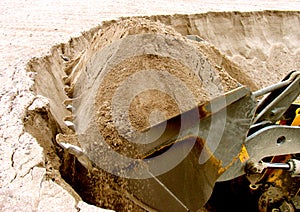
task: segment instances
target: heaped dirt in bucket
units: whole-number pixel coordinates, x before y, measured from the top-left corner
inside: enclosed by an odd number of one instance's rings
[[[121,118],[116,121],[112,120],[113,98],[128,77],[148,70],[156,76],[151,81],[147,73],[140,80],[140,93],[128,89],[127,94],[136,94],[130,103],[128,109],[130,123],[136,130],[141,131],[153,124],[161,121],[162,114],[155,111],[164,111],[163,118],[169,118],[194,106],[235,88],[241,84],[248,86],[253,90],[277,81],[290,69],[296,69],[300,67],[298,55],[299,33],[295,27],[299,22],[299,12],[258,12],[254,13],[213,13],[194,15],[159,16],[139,18],[124,18],[123,20],[107,22],[98,28],[93,29],[80,37],[72,40],[67,44],[58,45],[52,49],[52,54],[43,58],[32,60],[29,64],[29,70],[37,73],[34,90],[38,95],[42,95],[49,99],[49,107],[47,111],[51,114],[51,124],[47,124],[50,118],[41,110],[35,110],[36,115],[43,112],[38,121],[46,121],[44,125],[36,125],[28,121],[26,126],[31,133],[33,124],[35,129],[56,127],[52,134],[43,138],[36,135],[38,139],[42,139],[41,143],[49,142],[51,147],[43,146],[47,155],[57,154],[61,160],[59,171],[62,177],[70,184],[83,200],[98,206],[119,211],[135,211],[148,209],[145,205],[137,200],[128,193],[126,181],[105,171],[98,166],[99,161],[92,161],[98,165],[89,170],[83,166],[71,155],[59,147],[58,142],[68,142],[79,145],[89,154],[93,153],[92,145],[77,138],[77,133],[67,128],[63,121],[66,116],[71,122],[79,117],[88,117],[95,122],[105,141],[114,151],[132,156],[139,157],[135,147],[126,140],[126,131],[129,137],[134,135],[128,130],[124,128],[125,135],[120,136],[116,128],[125,127],[121,109],[114,112]],[[188,100],[184,107],[176,103],[189,96],[179,88],[173,89],[177,82],[182,83],[193,98]],[[200,36],[200,42],[187,39],[186,34],[194,34]],[[49,170],[50,176],[54,171],[56,179],[60,179],[57,163],[53,170]],[[63,103],[67,105],[72,105],[72,101],[76,103],[78,107],[69,112]],[[172,83],[161,92],[161,80]],[[143,43],[142,34],[151,40],[148,44]],[[273,71],[273,63],[285,69]],[[80,126],[89,122],[78,118]],[[143,83],[153,81],[152,86],[146,87]],[[118,104],[123,102],[122,96],[117,96]],[[169,80],[168,76],[173,76],[180,81]],[[81,110],[79,114],[74,114],[77,108]],[[52,158],[47,156],[47,160],[51,163]],[[272,25],[273,20],[278,24]],[[123,126],[115,126],[116,123]],[[34,121],[36,116],[32,115]],[[269,37],[272,33],[276,34]]]
[[[130,157],[138,158],[143,157],[143,152],[139,151],[140,147],[128,141],[135,136],[129,125],[133,125],[135,129],[140,132],[152,125],[183,112],[237,87],[239,83],[229,75],[223,67],[215,65],[214,58],[222,55],[205,42],[191,41],[179,34],[175,30],[160,23],[156,23],[143,18],[134,18],[114,23],[105,28],[95,37],[89,49],[83,53],[80,60],[75,64],[71,62],[67,68],[69,74],[67,79],[69,96],[75,100],[73,113],[75,117],[74,122],[80,129],[84,127],[87,129],[81,134],[87,134],[91,137],[89,128],[93,124],[88,119],[94,120],[103,139],[98,138],[102,142],[106,142],[114,151]],[[110,158],[99,157],[101,143],[95,145],[95,138],[91,144],[87,139],[80,136],[79,142],[93,161],[100,167],[109,162]],[[126,191],[126,181],[114,176],[115,181],[108,180],[113,176],[108,174],[104,176],[101,169],[101,177],[97,179],[100,184],[107,184],[116,189]],[[114,207],[112,203],[107,203],[105,199],[112,199],[111,195],[104,198],[105,191],[102,197],[106,208],[108,204]],[[159,115],[155,116],[152,112],[157,110],[164,113],[163,118]],[[93,191],[101,193],[102,187],[95,186]],[[124,112],[129,114],[130,121],[126,123]],[[124,111],[119,109],[128,103],[129,109]],[[130,204],[125,195],[124,203],[128,208]],[[114,97],[118,103],[114,105]],[[118,118],[113,120],[113,115]],[[213,55],[209,60],[209,55]],[[121,132],[116,130],[121,128]],[[82,123],[86,124],[81,127]]]

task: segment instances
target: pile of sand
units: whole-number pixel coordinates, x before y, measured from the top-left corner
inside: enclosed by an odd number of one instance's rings
[[[109,189],[126,191],[127,182],[100,169],[104,166],[116,166],[119,161],[111,161],[104,151],[103,142],[107,143],[113,151],[131,158],[143,158],[145,153],[144,149],[155,148],[151,143],[149,148],[144,144],[131,142],[136,138],[138,133],[164,120],[175,116],[224,93],[235,88],[239,85],[238,81],[230,76],[226,69],[239,69],[236,65],[232,63],[213,46],[204,41],[199,42],[190,40],[178,33],[171,27],[142,18],[132,18],[117,22],[112,22],[98,31],[93,38],[91,44],[85,52],[67,62],[65,70],[67,75],[64,79],[67,86],[66,89],[72,102],[75,127],[75,134],[80,144],[100,170],[95,174],[97,187],[92,188],[94,193],[101,194],[101,206],[116,209],[116,203],[110,199],[117,199],[123,208],[137,207],[128,197],[110,196],[116,192],[109,192]],[[216,64],[221,56],[225,62],[221,66]],[[99,132],[93,135],[96,125]],[[103,185],[107,185],[108,189],[103,189]],[[66,141],[65,137],[59,141]]]
[[[93,39],[90,46],[79,58],[69,61],[65,71],[69,76],[64,78],[68,86],[69,97],[75,99],[74,106],[75,124],[81,129],[89,117],[86,113],[95,113],[90,118],[96,121],[102,135],[115,151],[128,155],[137,147],[127,140],[133,136],[132,129],[140,132],[153,125],[163,120],[177,115],[237,87],[239,83],[227,73],[225,68],[238,68],[232,63],[215,48],[204,41],[200,42],[192,41],[182,36],[173,29],[158,22],[153,22],[143,18],[134,18],[110,24],[100,30]],[[227,61],[222,66],[216,65],[216,60],[220,57]],[[158,110],[164,113],[154,117],[153,111]],[[83,144],[85,148],[89,150],[88,144]],[[152,113],[152,120],[148,119]],[[124,112],[129,114],[126,118]],[[128,108],[122,108],[127,104]],[[113,105],[113,98],[116,102]]]

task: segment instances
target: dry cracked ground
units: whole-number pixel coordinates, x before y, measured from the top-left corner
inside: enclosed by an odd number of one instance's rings
[[[190,14],[203,13],[211,11],[250,11],[273,10],[300,10],[300,1],[295,0],[285,1],[280,0],[258,1],[231,1],[227,0],[201,1],[182,0],[178,1],[163,0],[159,1],[138,1],[106,0],[98,1],[94,0],[82,1],[39,1],[27,0],[15,1],[1,0],[0,5],[0,50],[1,54],[0,67],[0,186],[0,211],[100,211],[105,210],[84,202],[71,186],[62,179],[51,169],[56,169],[55,165],[47,163],[49,158],[59,162],[58,156],[45,152],[45,148],[51,148],[31,135],[24,129],[24,119],[28,111],[43,110],[48,104],[48,100],[33,93],[32,89],[35,72],[26,72],[26,64],[32,57],[40,57],[50,53],[50,49],[54,44],[65,43],[72,37],[80,36],[80,32],[85,31],[97,26],[103,21],[125,16],[171,14]],[[255,70],[250,77],[258,78],[259,70],[268,70],[264,80],[257,79],[257,88],[279,80],[289,69],[300,68],[299,48],[300,44],[299,25],[300,15],[297,13],[292,15],[292,19],[286,19],[290,24],[282,24],[284,17],[280,15],[273,27],[271,21],[266,20],[267,35],[262,39],[255,40],[253,35],[242,41],[235,37],[226,37],[212,40],[217,47],[226,55],[247,70]],[[217,21],[201,27],[208,27],[203,35],[207,40],[215,33],[210,29],[217,29],[222,33],[223,25],[216,19],[208,19]],[[286,40],[276,36],[284,35],[276,31],[276,24],[284,26],[278,30],[287,34]],[[261,40],[265,40],[270,48],[260,51]],[[283,61],[277,60],[278,54],[280,59],[285,58],[288,65],[278,70]],[[255,50],[251,50],[252,45],[257,48],[261,56],[254,56]],[[278,41],[277,46],[270,45]],[[276,68],[276,73],[271,72]],[[34,123],[38,125],[43,123]]]

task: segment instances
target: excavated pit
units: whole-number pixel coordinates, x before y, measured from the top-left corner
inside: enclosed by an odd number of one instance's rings
[[[46,160],[47,176],[71,193],[76,200],[80,199],[100,207],[112,209],[118,211],[140,211],[147,210],[146,206],[141,203],[128,193],[126,181],[99,168],[88,169],[84,166],[73,156],[59,146],[58,142],[62,141],[81,146],[86,150],[93,151],[89,144],[85,146],[78,139],[75,132],[67,127],[64,121],[74,121],[73,113],[66,109],[66,105],[75,105],[73,98],[85,108],[89,108],[92,103],[87,97],[83,100],[75,98],[81,95],[88,96],[86,90],[92,87],[86,81],[94,64],[101,65],[101,57],[94,55],[101,50],[110,51],[112,46],[118,54],[111,54],[116,64],[102,63],[108,66],[107,70],[103,68],[102,86],[96,96],[97,102],[93,117],[97,118],[97,124],[107,137],[110,147],[115,151],[135,157],[141,157],[137,153],[137,148],[129,143],[117,134],[111,123],[111,115],[110,108],[113,94],[128,75],[146,69],[162,69],[182,80],[196,101],[181,110],[189,110],[195,103],[199,104],[234,88],[240,84],[248,86],[252,91],[279,81],[291,70],[300,69],[300,33],[298,29],[300,18],[300,12],[284,12],[264,11],[243,13],[235,12],[188,15],[159,16],[128,18],[103,23],[102,25],[84,33],[80,37],[71,39],[68,43],[55,46],[51,49],[51,54],[41,58],[34,58],[28,64],[28,71],[35,73],[35,83],[33,89],[37,96],[33,103],[34,107],[29,107],[24,121],[27,131],[35,136],[44,150]],[[147,121],[152,107],[167,111],[164,116],[171,117],[179,113],[180,108],[173,103],[172,96],[150,89],[134,98],[130,107],[130,120],[136,129],[143,130],[151,124],[161,121],[157,115]],[[126,47],[126,37],[130,40],[131,36],[146,34],[152,38],[157,35],[169,41],[170,49],[175,48],[181,54],[176,57],[172,52],[161,53],[156,50],[163,51],[160,41],[156,41],[159,45],[155,46],[154,50],[132,57],[130,51],[137,51],[131,48],[126,49],[128,57],[122,58],[122,50],[113,45],[117,41],[123,40],[120,45]],[[195,71],[197,66],[189,65],[190,57],[202,57],[209,69],[216,77],[206,78],[200,75],[200,80]],[[197,35],[200,42],[186,39],[185,35]],[[178,47],[171,43],[172,39],[176,40]],[[191,47],[186,49],[180,49],[180,45]],[[84,116],[83,112],[75,115]],[[165,56],[172,53],[172,57]],[[158,100],[164,100],[163,104]]]

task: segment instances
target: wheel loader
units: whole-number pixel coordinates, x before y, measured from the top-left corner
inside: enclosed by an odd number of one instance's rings
[[[126,188],[124,193],[145,211],[273,211],[295,211],[300,210],[300,198],[299,194],[300,184],[300,142],[299,113],[300,71],[291,71],[282,81],[262,89],[253,92],[246,86],[239,84],[236,88],[171,117],[152,124],[135,134],[127,129],[118,129],[129,142],[128,148],[122,154],[115,151],[113,146],[107,144],[104,137],[99,131],[98,120],[92,114],[102,114],[100,109],[87,103],[97,99],[97,93],[101,88],[102,81],[97,81],[100,75],[105,72],[103,64],[108,67],[113,67],[117,65],[99,61],[105,58],[117,57],[114,48],[125,51],[136,46],[135,54],[149,55],[154,54],[146,45],[155,39],[162,39],[156,35],[143,35],[130,41],[131,36],[112,43],[109,47],[110,53],[106,55],[102,54],[98,61],[91,58],[88,63],[98,63],[97,69],[93,72],[84,70],[77,78],[72,75],[72,81],[84,82],[72,90],[72,101],[66,101],[66,106],[72,113],[72,121],[66,119],[65,124],[76,133],[80,147],[68,143],[63,140],[58,141],[60,146],[71,154],[75,155],[80,163],[89,170],[100,168],[126,181]],[[110,108],[117,111],[117,121],[106,123],[113,125],[123,121],[118,119],[127,116],[123,111],[127,111],[130,105],[117,105],[116,108]],[[122,94],[111,100],[116,102],[131,92],[130,83],[122,83]],[[163,41],[169,44],[180,45],[180,41],[169,38]],[[123,46],[123,39],[128,39],[129,46]],[[164,79],[170,75],[160,75],[160,79]],[[194,35],[187,38],[196,40]],[[139,46],[137,42],[146,42]],[[153,70],[149,70],[151,74],[156,74]],[[162,49],[160,56],[165,56]],[[134,154],[130,152],[133,145]],[[127,67],[120,66],[124,71]],[[183,89],[178,84],[178,90]],[[202,38],[195,41],[202,42]],[[158,45],[154,48],[163,48]],[[143,76],[147,76],[146,71]]]

